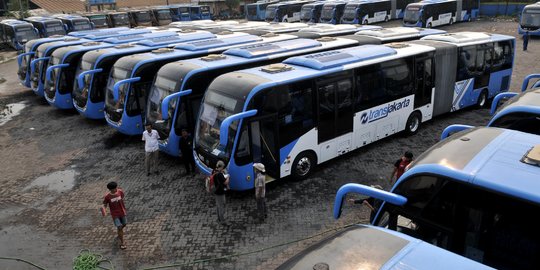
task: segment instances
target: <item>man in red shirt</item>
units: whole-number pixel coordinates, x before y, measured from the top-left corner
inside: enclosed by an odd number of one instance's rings
[[[412,162],[413,158],[413,154],[411,152],[407,151],[406,151],[402,157],[394,163],[394,169],[390,178],[390,183],[391,185],[395,178],[396,182],[406,170],[408,165]]]
[[[126,215],[126,211],[124,203],[124,194],[122,190],[118,186],[116,182],[111,182],[106,185],[110,192],[105,195],[103,202],[104,208],[109,207],[112,218],[114,223],[117,228],[118,234],[118,238],[120,241],[120,249],[126,249],[124,241],[124,235],[123,230],[127,223]]]

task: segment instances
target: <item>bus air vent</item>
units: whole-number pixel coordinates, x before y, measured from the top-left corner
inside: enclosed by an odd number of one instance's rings
[[[99,45],[102,43],[100,42],[88,42],[81,45],[84,46],[94,46]]]
[[[289,71],[294,69],[292,68],[294,67],[283,64],[272,64],[261,68],[261,71],[272,74],[284,72]]]
[[[210,54],[206,56],[200,58],[201,60],[209,62],[214,61],[216,61],[226,59],[226,56],[222,54]]]
[[[121,44],[116,46],[113,48],[121,49],[134,47],[134,45],[132,44]]]
[[[156,50],[153,50],[152,53],[155,54],[161,54],[170,53],[175,51],[175,49],[171,48],[160,48]]]
[[[323,37],[316,39],[317,41],[322,42],[328,42],[335,41],[338,39],[335,37]]]
[[[193,29],[182,29],[178,32],[183,33],[190,33],[197,32]]]
[[[540,167],[540,145],[537,145],[532,148],[525,154],[521,160],[524,163]]]
[[[386,46],[387,46],[394,49],[399,49],[408,47],[411,46],[405,43],[389,43],[391,44],[386,44]]]
[[[217,34],[219,35],[230,35],[234,33],[235,32],[229,31],[222,31]]]
[[[271,33],[268,33],[261,35],[261,37],[266,38],[275,37],[280,35],[275,33],[269,32]]]

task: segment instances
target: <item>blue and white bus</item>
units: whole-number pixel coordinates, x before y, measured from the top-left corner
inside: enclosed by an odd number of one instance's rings
[[[38,32],[30,22],[16,20],[10,19],[0,21],[0,34],[1,42],[8,45],[16,50],[23,50],[24,46],[28,41],[33,40],[39,38]]]
[[[497,269],[538,269],[540,249],[540,232],[537,228],[540,206],[540,136],[513,130],[489,127],[471,128],[458,133],[434,145],[417,158],[397,181],[389,192],[383,191],[359,184],[347,184],[339,189],[335,199],[334,216],[339,218],[342,204],[347,193],[358,193],[384,201],[373,220],[372,224],[401,232]]]
[[[53,52],[46,71],[44,91],[45,91],[45,98],[48,103],[60,109],[73,109],[72,93],[79,74],[76,74],[80,60],[86,52],[114,47],[120,44],[124,44],[151,39],[161,39],[165,41],[177,41],[181,42],[177,33],[170,31],[161,32],[111,38],[100,42],[92,42],[64,47],[57,49]],[[204,39],[214,36],[208,32],[201,32],[196,39]]]
[[[219,76],[209,85],[202,103],[196,127],[194,147],[195,162],[203,173],[209,174],[218,160],[223,160],[231,177],[230,188],[236,190],[253,189],[253,163],[260,162],[266,165],[268,181],[289,176],[299,179],[307,177],[317,165],[376,141],[402,131],[412,134],[418,131],[420,124],[438,115],[476,104],[487,95],[493,95],[506,90],[504,81],[509,81],[512,71],[513,52],[507,56],[511,66],[504,70],[491,66],[481,74],[460,73],[460,57],[465,49],[472,55],[484,55],[484,49],[502,46],[513,46],[515,37],[493,34],[462,32],[451,34],[427,36],[418,41],[380,45],[369,45],[289,58],[281,64],[235,71]],[[474,75],[487,76],[489,80],[479,80],[477,89]],[[484,67],[491,63],[475,60]]]
[[[65,35],[66,33],[61,20],[49,17],[34,16],[32,17],[25,18],[25,21],[30,22],[38,31],[39,37],[43,38],[55,35]]]
[[[318,2],[314,2],[303,5],[300,12],[300,21],[306,23],[318,23],[321,15],[322,8],[325,2],[323,1],[316,1]]]
[[[115,38],[121,38],[126,42],[135,41],[140,40],[140,31],[146,32],[146,29],[133,29],[135,30],[130,30],[114,32],[107,32],[84,36],[84,38],[78,37],[72,37],[52,42],[43,43],[38,46],[34,54],[34,58],[30,63],[30,87],[38,96],[44,96],[44,90],[46,75],[46,69],[53,53],[56,49],[68,46],[78,45],[90,42],[95,42],[109,39],[114,42]]]
[[[126,13],[128,13],[128,17],[130,22],[130,27],[147,26],[152,26],[152,20],[151,15],[149,10],[130,10]]]
[[[420,2],[409,4],[406,8],[403,20],[404,26],[421,27],[425,27],[429,28],[449,24],[451,25],[455,22],[470,21],[478,17],[479,11],[479,0],[425,0]]]
[[[324,38],[316,40],[302,39],[265,44],[251,45],[226,51],[221,55],[210,60],[206,57],[189,59],[171,63],[164,66],[159,70],[149,95],[146,112],[146,123],[152,124],[154,129],[158,130],[162,139],[160,143],[160,150],[172,156],[180,156],[179,149],[179,142],[182,128],[193,132],[202,98],[208,86],[216,77],[232,71],[279,62],[289,57],[308,53],[319,52],[340,48],[369,44],[378,44],[390,42],[417,39],[428,34],[439,34],[445,31],[435,30],[426,30],[426,33],[420,33],[421,29],[414,33],[408,32],[412,28],[399,27],[394,29],[388,29],[387,36],[381,35],[377,36],[365,35],[360,31],[355,35],[333,38]],[[408,30],[401,35],[397,35],[393,30],[398,31],[402,29]]]
[[[146,103],[153,79],[160,68],[167,63],[207,55],[213,53],[220,53],[230,48],[250,44],[293,39],[298,37],[285,34],[273,34],[257,36],[239,32],[235,33],[227,32],[216,35],[216,38],[189,42],[178,45],[173,48],[162,48],[155,51],[123,57],[116,61],[109,76],[105,98],[105,118],[108,124],[122,133],[129,135],[142,134],[144,121]]]
[[[310,25],[309,27],[305,28],[299,30],[299,33],[314,34],[325,36],[341,36],[355,33],[362,30],[379,29],[383,27],[370,25],[371,26],[362,26],[342,24],[338,25],[326,24],[316,24],[314,25]]]
[[[65,40],[64,41],[70,40],[73,41],[74,36],[67,36],[55,35],[50,37],[37,39],[32,40],[26,43],[24,49],[24,53],[18,55],[17,59],[18,61],[18,72],[19,79],[21,84],[27,87],[31,87],[30,81],[31,61],[34,60],[34,56],[39,46],[46,43]],[[107,35],[102,37],[103,32],[96,30],[90,31],[94,33],[89,34],[85,31],[82,31],[82,33],[87,33],[80,36],[82,37],[88,36],[88,41],[93,40],[98,40],[103,39],[112,35],[116,35],[120,32],[126,31],[130,28],[121,28],[122,30],[118,31],[119,28],[112,29],[108,29],[113,31],[106,31]],[[139,33],[149,33],[151,30],[140,29],[135,30],[129,30],[131,31],[135,31]],[[69,34],[77,33],[73,32]]]
[[[190,10],[189,5],[172,5],[171,7],[170,5],[171,17],[173,22],[180,21],[191,21]]]
[[[319,21],[320,23],[337,24],[340,22],[344,12],[345,7],[347,3],[348,2],[328,1],[323,5],[320,18]]]
[[[256,29],[264,32],[275,33],[286,33],[297,32],[301,30],[302,29],[308,28],[310,26],[308,24],[302,23],[296,22],[298,23],[273,23],[266,26],[261,26]]]
[[[275,269],[280,270],[289,270],[324,269],[328,270],[341,269],[372,269],[389,270],[396,269],[419,270],[457,270],[487,270],[492,268],[458,255],[402,233],[374,226],[364,225],[355,225],[341,230],[312,245],[291,258]]]
[[[63,22],[64,26],[64,28],[67,32],[80,31],[90,30],[93,29],[93,26],[89,19],[81,16],[80,15],[64,14],[56,14],[58,15],[53,15],[53,17],[59,19]]]
[[[267,6],[276,3],[280,2],[278,1],[257,1],[256,3],[248,4],[245,7],[246,20],[251,21],[265,21],[266,15],[266,10]]]
[[[109,28],[119,27],[124,26],[129,27],[129,20],[127,12],[111,12],[106,14],[107,22]]]
[[[531,35],[540,35],[540,2],[538,2],[533,4],[527,5],[524,7],[521,13],[520,20],[518,28],[518,33],[523,35],[526,31]]]
[[[351,1],[346,4],[343,16],[341,19],[341,23],[354,24],[364,24],[364,25],[373,23],[387,21],[393,19],[402,19],[404,12],[407,5],[413,2],[413,0],[363,0],[361,1]]]
[[[300,22],[300,12],[303,5],[310,3],[310,1],[285,1],[278,3],[272,4],[267,6],[266,10],[265,19],[268,22]]]
[[[187,31],[167,39],[159,38],[153,38],[138,42],[134,44],[126,44],[104,49],[89,51],[83,55],[75,73],[75,80],[72,93],[73,105],[81,115],[91,119],[104,119],[104,113],[105,91],[110,71],[116,61],[122,57],[129,55],[146,52],[184,42],[215,37],[215,35],[202,31]]]
[[[206,5],[191,5],[190,7],[189,5],[190,10],[190,14],[191,20],[208,20],[212,19],[212,15],[210,11],[210,6]]]

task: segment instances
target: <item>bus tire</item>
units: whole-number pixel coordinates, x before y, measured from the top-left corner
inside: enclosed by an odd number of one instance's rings
[[[479,96],[477,102],[476,107],[479,108],[485,108],[487,106],[488,102],[488,94],[486,90],[482,90],[482,91]]]
[[[316,166],[316,157],[312,152],[306,151],[301,153],[295,158],[295,159],[292,165],[291,172],[291,174],[294,180],[302,180],[308,177],[311,172],[313,171]]]
[[[431,22],[427,24],[427,28],[432,28],[432,23]]]
[[[407,120],[405,129],[405,133],[408,135],[413,135],[417,133],[420,127],[421,123],[421,114],[418,112],[416,111],[412,113]]]
[[[364,20],[362,23],[363,25],[367,25],[368,24],[368,20]]]

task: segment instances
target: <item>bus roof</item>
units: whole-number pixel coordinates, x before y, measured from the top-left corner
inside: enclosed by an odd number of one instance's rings
[[[305,23],[295,22],[291,23],[271,23],[265,26],[258,27],[257,30],[259,30],[277,33],[282,32],[291,32],[298,31],[305,28],[309,27],[309,25]]]
[[[505,102],[503,106],[498,110],[497,114],[502,113],[508,110],[514,110],[518,107],[522,109],[526,109],[534,111],[540,115],[540,88],[533,88],[521,93],[518,95]]]
[[[340,24],[336,25],[328,24],[315,24],[310,26],[306,28],[300,29],[299,32],[307,32],[321,34],[329,35],[336,34],[346,34],[350,33],[351,34],[363,30],[377,29],[381,29],[383,27],[370,25],[362,26],[358,26],[347,24]]]
[[[447,32],[443,30],[433,29],[420,28],[404,27],[395,27],[391,28],[383,28],[362,30],[354,34],[357,35],[369,36],[379,38],[382,40],[391,39],[395,39],[407,37],[422,37],[430,35],[444,34]]]
[[[177,33],[173,36],[161,37],[157,37],[143,40],[136,43],[136,44],[141,45],[152,47],[157,46],[164,44],[180,43],[190,41],[205,39],[215,38],[217,36],[207,31],[191,31],[189,32],[181,32]]]
[[[522,162],[530,150],[535,146],[540,145],[540,136],[512,130],[488,127],[478,127],[454,134],[448,138],[436,144],[423,153],[411,166],[411,167],[398,181],[402,180],[414,174],[423,173],[435,174],[450,177],[454,179],[497,192],[536,203],[540,203],[540,168],[538,164],[533,165]]]
[[[450,33],[438,35],[432,35],[421,38],[421,40],[425,40],[445,42],[455,44],[459,46],[463,46],[476,44],[491,41],[493,42],[512,39],[516,39],[511,36],[496,34],[492,34],[476,32],[456,32],[454,33]]]
[[[379,227],[364,225],[356,225],[340,231],[313,245],[296,255],[277,268],[278,270],[293,269],[382,269],[404,269],[417,270],[438,269],[442,270],[461,269],[494,269],[474,261],[399,232],[394,231]]]

